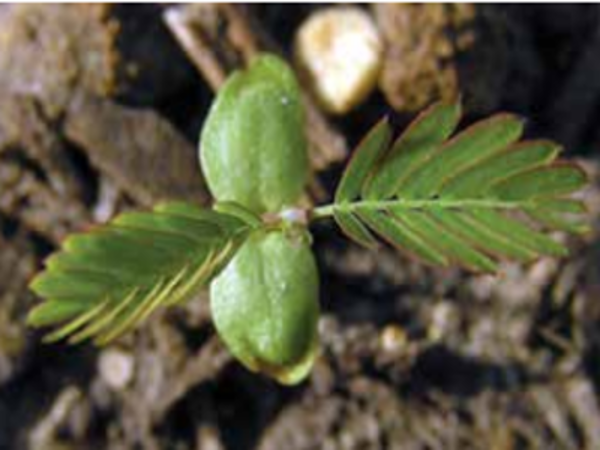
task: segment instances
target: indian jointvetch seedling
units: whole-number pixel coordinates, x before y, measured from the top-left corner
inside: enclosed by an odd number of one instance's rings
[[[261,372],[285,384],[295,384],[307,377],[318,354],[319,280],[308,227],[314,222],[332,217],[347,236],[359,244],[373,248],[381,239],[435,266],[459,265],[474,272],[495,272],[499,261],[507,259],[528,262],[543,255],[565,256],[566,246],[548,236],[553,231],[580,233],[587,229],[584,204],[571,195],[586,185],[586,176],[576,164],[557,160],[559,146],[547,140],[520,140],[524,122],[512,114],[500,114],[479,122],[453,136],[462,113],[459,103],[437,103],[425,111],[396,139],[386,119],[381,120],[357,146],[339,184],[332,203],[311,208],[298,206],[308,178],[307,148],[300,91],[293,71],[278,56],[260,55],[245,70],[234,73],[218,93],[200,136],[200,165],[215,202],[212,210],[180,202],[159,204],[150,212],[128,212],[88,232],[68,237],[30,286],[44,301],[30,312],[28,320],[34,326],[60,325],[46,336],[48,342],[66,339],[73,344],[89,339],[102,346],[111,342],[149,317],[157,308],[178,305],[209,285],[212,315],[216,329],[233,355],[250,370]]]

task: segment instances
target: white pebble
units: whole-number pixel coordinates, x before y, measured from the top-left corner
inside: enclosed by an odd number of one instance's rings
[[[341,114],[347,112],[364,100],[371,92],[376,85],[382,62],[383,44],[378,30],[370,15],[359,7],[332,7],[315,12],[300,27],[296,36],[295,49],[297,62],[310,83],[315,94],[325,109],[332,113]]]
[[[107,349],[99,356],[98,368],[101,377],[107,385],[116,390],[122,389],[130,383],[133,377],[134,367],[134,361],[131,354],[122,350],[116,349]]]

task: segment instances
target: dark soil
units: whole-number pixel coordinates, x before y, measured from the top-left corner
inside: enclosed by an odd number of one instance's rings
[[[498,276],[473,276],[461,270],[429,269],[386,248],[373,253],[345,241],[333,224],[314,227],[315,247],[322,278],[321,355],[308,382],[290,389],[247,371],[231,359],[214,333],[204,292],[181,308],[158,313],[135,333],[108,348],[41,344],[41,334],[24,326],[25,313],[37,302],[26,284],[67,234],[103,221],[128,208],[145,208],[162,199],[182,199],[209,204],[196,159],[196,140],[213,94],[162,22],[163,5],[0,6],[0,348],[0,449],[204,449],[208,450],[393,449],[600,449],[600,131],[600,7],[595,5],[409,6],[371,8],[390,47],[406,57],[388,56],[385,81],[363,106],[331,122],[352,147],[379,117],[389,113],[400,128],[425,104],[462,91],[467,113],[465,124],[494,111],[508,110],[528,117],[528,136],[554,139],[565,146],[564,157],[581,161],[593,183],[585,194],[594,230],[584,238],[566,238],[572,256],[563,260],[543,259],[530,266],[504,263]],[[316,6],[259,5],[247,8],[259,29],[289,57],[296,27]],[[425,36],[437,42],[470,42],[442,59],[435,51],[417,59],[412,53]],[[344,162],[339,160],[314,175],[329,198]],[[407,29],[393,24],[409,16]]]

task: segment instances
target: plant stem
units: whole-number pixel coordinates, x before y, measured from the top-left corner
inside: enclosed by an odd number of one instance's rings
[[[311,220],[318,220],[332,216],[336,212],[356,212],[360,210],[387,210],[392,208],[397,210],[402,209],[410,210],[417,209],[437,208],[448,209],[475,208],[504,209],[509,209],[522,208],[528,206],[528,202],[519,201],[519,202],[512,201],[481,199],[441,199],[401,199],[379,200],[363,200],[350,203],[336,203],[324,205],[314,208],[311,212]]]

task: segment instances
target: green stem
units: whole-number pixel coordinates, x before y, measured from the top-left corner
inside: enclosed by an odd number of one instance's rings
[[[522,208],[527,206],[527,202],[519,201],[519,202],[499,200],[480,199],[391,199],[389,200],[363,200],[350,203],[349,202],[324,205],[314,208],[311,213],[311,219],[318,220],[332,216],[336,212],[356,212],[359,210],[389,210],[390,208],[411,210],[412,209],[424,209],[434,207],[451,209],[470,208],[511,209]]]

